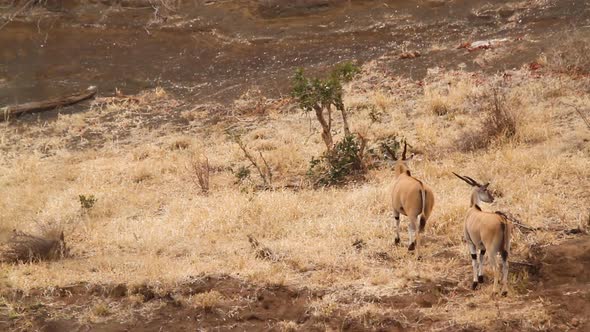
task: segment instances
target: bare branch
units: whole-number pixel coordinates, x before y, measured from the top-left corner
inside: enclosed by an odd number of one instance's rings
[[[514,225],[518,227],[527,231],[535,231],[539,230],[539,228],[526,225],[520,221],[510,213],[507,212],[497,211],[495,213],[500,215],[511,222]]]
[[[259,151],[259,154],[265,165],[267,174],[268,175],[268,179],[269,185],[273,186],[272,185],[272,170],[271,168],[264,157],[261,151]]]
[[[581,110],[575,105],[563,102],[561,102],[565,105],[574,108],[576,111],[580,116],[590,130],[590,120],[588,120]]]
[[[239,137],[236,137],[236,142],[240,148],[243,152],[245,156],[256,169],[263,181],[264,188],[269,188],[271,184],[272,174],[266,160],[262,156],[262,152],[260,154],[267,168],[268,173],[263,172],[261,168],[258,164],[255,159],[246,148],[245,144],[241,140]]]

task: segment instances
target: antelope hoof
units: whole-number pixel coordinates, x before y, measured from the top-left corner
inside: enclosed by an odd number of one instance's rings
[[[394,241],[395,245],[399,245],[400,243],[400,238],[399,237],[394,239],[396,240]]]
[[[508,292],[506,291],[502,291],[501,294],[502,297],[506,297],[508,294]]]
[[[484,283],[484,277],[485,276],[482,275],[478,276],[478,283]]]
[[[415,242],[413,242],[409,245],[408,250],[409,251],[414,251],[415,249]]]
[[[478,283],[479,282],[475,281],[472,283],[472,290],[476,290],[478,285]]]

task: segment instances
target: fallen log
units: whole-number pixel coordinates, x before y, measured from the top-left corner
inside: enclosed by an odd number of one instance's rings
[[[93,97],[97,91],[97,87],[92,86],[82,92],[65,96],[49,99],[44,101],[34,102],[8,106],[0,109],[1,116],[0,117],[0,121],[6,121],[11,118],[20,116],[24,114],[33,113],[51,110],[59,107],[63,107],[75,104],[82,101]]]

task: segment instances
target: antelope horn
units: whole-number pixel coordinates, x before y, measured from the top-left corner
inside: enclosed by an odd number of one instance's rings
[[[473,179],[466,177],[461,176],[454,172],[452,172],[453,174],[467,183],[472,186],[478,185],[474,182],[474,180]]]
[[[476,185],[480,187],[482,186],[482,185],[470,177],[466,176],[464,176],[470,180]]]
[[[406,160],[407,143],[407,142],[404,138],[404,148],[402,154],[402,160]]]

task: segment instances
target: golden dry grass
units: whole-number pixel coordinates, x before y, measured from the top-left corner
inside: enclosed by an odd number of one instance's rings
[[[310,314],[321,317],[347,306],[352,316],[371,322],[377,309],[366,303],[351,304],[340,301],[344,298],[403,294],[420,282],[445,280],[467,285],[471,269],[461,235],[464,215],[468,206],[469,188],[451,174],[456,171],[487,182],[500,194],[494,206],[484,206],[488,210],[506,210],[516,215],[526,224],[554,229],[527,235],[515,232],[512,250],[514,259],[525,259],[532,245],[558,243],[564,235],[556,230],[574,228],[587,222],[590,179],[590,133],[573,110],[561,102],[590,106],[578,80],[548,75],[534,81],[526,71],[513,71],[511,79],[503,83],[518,120],[516,136],[495,142],[489,149],[463,154],[453,144],[462,131],[479,127],[478,98],[501,78],[476,77],[464,72],[431,74],[424,89],[398,78],[396,92],[366,93],[372,64],[367,64],[364,76],[347,89],[346,102],[355,108],[350,120],[353,131],[361,132],[372,141],[395,134],[407,137],[419,154],[411,165],[412,173],[434,188],[437,202],[420,247],[420,262],[403,247],[393,247],[393,228],[386,193],[392,178],[388,166],[369,171],[366,182],[339,188],[310,189],[304,176],[311,157],[319,155],[323,149],[317,124],[306,115],[265,104],[264,115],[230,114],[222,121],[204,126],[208,113],[177,108],[181,105],[162,90],[147,92],[138,97],[98,100],[89,111],[60,117],[47,123],[1,124],[0,184],[4,193],[0,205],[3,235],[14,228],[28,232],[36,219],[53,220],[65,229],[72,257],[58,262],[0,266],[10,287],[27,290],[80,282],[173,285],[191,276],[205,274],[227,274],[259,284],[285,285],[329,290],[329,295],[311,305]],[[499,313],[514,318],[522,317],[522,311],[496,309],[489,286],[472,295],[447,295],[445,306],[419,310],[428,315],[445,311],[452,323],[486,325]],[[260,182],[253,172],[251,183],[236,185],[233,171],[248,163],[236,143],[226,133],[227,129],[243,132],[242,139],[252,151],[262,151],[273,170],[275,191],[256,191],[253,186]],[[185,165],[199,155],[208,156],[210,167],[209,195],[203,195]],[[542,327],[547,316],[540,303],[523,303],[516,291],[500,307],[519,307],[528,312],[527,325]],[[281,258],[277,262],[258,259],[248,243],[247,234],[252,234]],[[145,125],[146,118],[168,116],[171,112],[188,121],[184,126]],[[221,294],[212,292],[190,299],[195,306],[211,308],[224,299]],[[114,311],[105,303],[88,313],[98,319]],[[97,201],[89,210],[80,206],[79,195],[94,195]],[[105,139],[93,147],[93,137],[80,134],[87,129]],[[353,248],[352,243],[362,238],[367,244],[360,252]],[[374,108],[383,113],[378,121],[371,120],[369,113]],[[284,331],[296,328],[295,322],[281,322]],[[298,191],[282,188],[293,183],[302,187]],[[375,258],[385,253],[391,258],[388,262]],[[125,137],[115,138],[116,132],[127,132]]]

